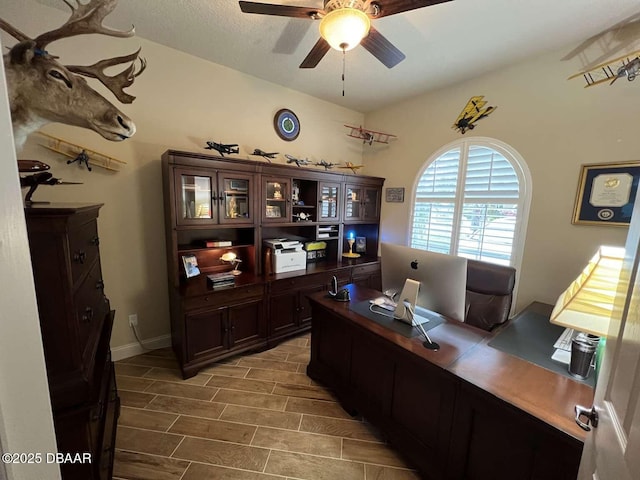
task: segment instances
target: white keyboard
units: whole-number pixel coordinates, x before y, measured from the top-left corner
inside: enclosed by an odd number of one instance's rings
[[[566,328],[554,344],[554,348],[566,351],[571,351],[571,346],[572,340],[580,333],[570,328]]]

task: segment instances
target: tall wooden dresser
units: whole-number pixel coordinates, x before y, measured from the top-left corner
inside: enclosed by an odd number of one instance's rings
[[[109,344],[114,316],[104,292],[100,261],[97,219],[101,204],[65,204],[31,205],[25,211],[33,271],[58,451],[75,459],[91,457],[91,462],[61,463],[62,478],[66,480],[111,480],[117,419],[119,414],[119,402]]]

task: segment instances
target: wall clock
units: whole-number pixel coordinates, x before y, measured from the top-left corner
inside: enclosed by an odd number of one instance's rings
[[[292,141],[296,139],[300,132],[300,123],[295,113],[288,109],[281,109],[274,115],[274,127],[279,137],[286,141]]]

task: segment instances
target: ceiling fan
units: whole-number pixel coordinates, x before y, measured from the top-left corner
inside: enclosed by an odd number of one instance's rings
[[[405,59],[405,55],[371,25],[371,20],[433,5],[447,2],[452,0],[324,0],[322,9],[295,6],[271,4],[248,1],[238,1],[242,12],[248,13],[320,20],[320,38],[300,65],[300,68],[314,68],[332,47],[337,50],[345,52],[354,48],[360,44],[388,68],[392,68]]]

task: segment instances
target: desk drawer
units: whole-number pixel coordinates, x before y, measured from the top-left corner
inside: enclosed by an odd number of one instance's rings
[[[339,270],[334,270],[279,280],[276,280],[271,283],[270,292],[273,294],[279,294],[294,289],[299,289],[304,287],[308,287],[324,285],[328,288],[330,287],[333,276],[336,276],[339,284],[343,285],[349,283],[350,279],[350,273],[349,269],[341,269]]]
[[[353,277],[360,276],[369,275],[377,273],[380,273],[381,268],[379,263],[370,264],[357,266],[353,267]]]
[[[189,311],[209,307],[224,306],[240,302],[244,300],[263,296],[264,292],[264,285],[251,285],[249,286],[238,287],[227,289],[223,289],[219,291],[213,291],[207,295],[185,299],[184,304],[185,310]]]

